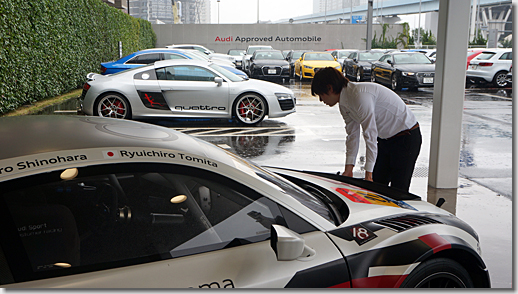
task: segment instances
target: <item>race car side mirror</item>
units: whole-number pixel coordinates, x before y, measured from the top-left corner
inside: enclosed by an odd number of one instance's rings
[[[303,237],[297,233],[291,230],[280,225],[271,224],[271,233],[270,244],[276,255],[278,261],[289,261],[293,260],[306,261],[313,259],[316,255],[316,251],[306,245]]]
[[[221,86],[223,82],[223,79],[220,77],[215,77],[214,80],[214,82],[218,84],[218,86]]]

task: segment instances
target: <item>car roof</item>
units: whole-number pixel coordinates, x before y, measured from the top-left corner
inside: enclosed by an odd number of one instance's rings
[[[190,65],[207,66],[213,63],[210,62],[205,60],[189,59],[172,59],[170,60],[165,60],[155,61],[154,65],[156,66],[154,67],[159,67],[177,65]]]
[[[99,148],[130,147],[175,149],[201,155],[205,152],[204,148],[199,149],[198,144],[202,141],[170,129],[154,125],[127,120],[84,116],[28,115],[30,116],[4,117],[0,119],[0,132],[2,136],[2,151],[0,155],[0,161],[6,159],[34,155],[41,153]]]

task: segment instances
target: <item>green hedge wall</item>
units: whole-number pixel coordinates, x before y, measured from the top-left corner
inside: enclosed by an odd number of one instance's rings
[[[135,18],[98,0],[0,0],[0,113],[4,113],[26,104],[65,93],[82,86],[85,81],[86,73],[100,71],[100,62],[119,59],[118,41],[122,41],[123,56],[142,49],[155,47],[156,37],[149,21]]]

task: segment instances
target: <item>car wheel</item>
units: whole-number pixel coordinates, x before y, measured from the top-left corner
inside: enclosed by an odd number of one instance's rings
[[[446,258],[434,258],[426,261],[417,266],[403,282],[400,288],[472,288],[475,287],[467,270],[454,260]]]
[[[501,71],[496,74],[495,75],[493,79],[493,83],[495,87],[505,87],[507,84],[507,72],[503,71]]]
[[[301,67],[300,72],[300,76],[299,74],[300,81],[303,81],[303,72]]]
[[[264,99],[260,96],[252,93],[248,93],[243,95],[238,98],[234,104],[234,115],[240,123],[247,125],[254,125],[262,121],[265,117],[267,113],[268,109],[267,105]]]
[[[397,79],[397,75],[395,72],[393,75],[392,73],[391,82],[391,87],[393,91],[397,91],[401,90],[401,86],[399,84],[398,77]]]
[[[361,82],[362,80],[361,71],[358,69],[357,68],[356,75],[356,80],[357,82]]]
[[[111,93],[101,97],[97,102],[94,108],[94,115],[103,117],[107,117],[123,119],[131,119],[132,116],[130,103],[128,102],[126,98],[119,94]]]

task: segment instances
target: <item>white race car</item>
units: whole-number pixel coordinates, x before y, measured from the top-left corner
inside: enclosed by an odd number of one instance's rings
[[[7,288],[39,288],[60,287],[83,288],[303,288],[330,287],[336,288],[451,287],[490,287],[489,275],[482,259],[477,235],[471,227],[453,215],[411,194],[370,182],[332,174],[259,167],[209,143],[163,127],[127,120],[82,116],[26,116],[0,118],[0,211],[0,286]]]
[[[295,95],[290,89],[274,83],[252,79],[243,79],[218,65],[210,62],[198,60],[174,59],[176,60],[157,61],[150,65],[140,67],[105,76],[98,74],[91,73],[87,75],[88,82],[84,84],[81,100],[81,111],[88,115],[128,119],[135,118],[155,118],[159,117],[180,118],[219,118],[229,119],[234,118],[240,123],[247,125],[254,125],[259,123],[267,116],[271,118],[282,117],[295,112]]]

